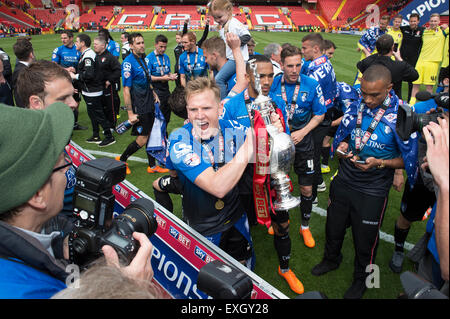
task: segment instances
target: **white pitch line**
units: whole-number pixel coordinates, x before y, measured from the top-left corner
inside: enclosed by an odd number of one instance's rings
[[[87,152],[95,156],[96,155],[104,156],[109,157],[114,157],[119,156],[122,154],[118,154],[101,151],[83,149]],[[380,239],[381,239],[392,244],[394,244],[395,243],[394,238],[395,237],[382,231],[380,231]],[[323,217],[327,217],[327,212],[325,209],[318,207],[313,207],[312,211],[317,214]],[[134,156],[130,156],[129,160],[146,163],[147,161],[148,160],[138,157]],[[411,250],[414,246],[414,245],[408,242],[405,242],[404,247],[407,250]]]

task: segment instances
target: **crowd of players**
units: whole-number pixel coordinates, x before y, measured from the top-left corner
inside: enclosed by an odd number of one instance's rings
[[[388,27],[390,17],[382,17],[379,26],[368,29],[357,44],[362,55],[354,85],[338,81],[331,62],[336,46],[316,32],[302,37],[300,44],[269,44],[262,55],[254,51],[255,44],[248,31],[230,15],[229,1],[216,0],[212,2],[211,15],[222,28],[218,37],[207,38],[208,26],[200,42],[187,28],[176,34],[175,63],[174,69],[166,52],[168,40],[164,35],[156,35],[153,50],[147,55],[143,36],[138,33],[121,33],[122,48],[112,39],[107,30],[100,30],[93,40],[86,34],[73,35],[69,30],[61,33],[62,45],[53,51],[52,61],[62,66],[70,75],[74,88],[62,101],[72,107],[76,121],[78,105],[83,96],[91,122],[92,136],[85,141],[104,148],[116,142],[114,135],[121,103],[118,93],[122,86],[123,101],[135,139],[116,160],[124,161],[151,141],[156,117],[163,118],[168,124],[172,112],[186,120],[185,125],[168,136],[167,158],[157,160],[148,152],[148,173],[171,173],[153,182],[155,200],[170,210],[174,209],[168,193],[182,194],[183,219],[192,227],[239,261],[253,269],[255,260],[249,225],[255,225],[266,216],[279,262],[278,272],[294,292],[302,294],[305,288],[289,266],[292,245],[289,230],[289,215],[295,211],[274,211],[271,205],[274,194],[270,190],[270,181],[254,169],[265,162],[253,152],[269,145],[263,136],[252,137],[252,132],[263,126],[256,99],[260,94],[272,99],[271,123],[281,132],[289,134],[295,146],[294,172],[299,180],[292,185],[300,188],[300,236],[307,247],[315,248],[315,241],[309,225],[313,206],[317,201],[317,193],[327,191],[322,175],[331,172],[328,163],[330,152],[338,157],[340,164],[329,190],[329,202],[325,227],[326,240],[322,261],[311,270],[313,275],[320,276],[339,267],[342,260],[341,250],[347,227],[352,226],[355,255],[353,281],[343,297],[361,299],[366,288],[366,279],[375,260],[380,228],[386,208],[391,185],[400,192],[404,183],[404,168],[408,177],[402,201],[401,213],[395,226],[395,251],[389,266],[396,273],[401,272],[404,255],[403,248],[411,223],[421,219],[427,209],[436,205],[433,185],[418,167],[418,139],[413,133],[407,142],[401,141],[394,130],[401,98],[401,81],[410,82],[409,100],[417,112],[426,112],[437,107],[433,100],[415,104],[415,94],[422,83],[430,93],[435,84],[448,93],[448,26],[439,27],[439,15],[432,15],[427,28],[418,27],[419,15],[411,14],[409,26],[400,27],[401,16],[394,17],[392,27]],[[3,52],[0,70],[3,102],[12,105],[11,86],[16,105],[26,107],[31,101],[20,101],[20,69],[36,64],[30,39],[21,39],[13,46],[18,62],[13,73]],[[432,263],[433,283],[441,288],[448,279],[448,256],[438,256],[434,245]],[[254,185],[259,183],[264,191],[256,195]],[[176,83],[173,93],[169,88],[169,81]],[[73,129],[87,129],[76,122]],[[431,228],[428,232],[433,240],[435,231]]]

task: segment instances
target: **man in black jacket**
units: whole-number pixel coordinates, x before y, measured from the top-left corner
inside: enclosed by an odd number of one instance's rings
[[[27,38],[19,38],[13,46],[13,50],[17,60],[14,70],[12,74],[12,80],[11,84],[15,101],[15,105],[22,107],[23,104],[18,97],[16,92],[17,88],[16,83],[21,70],[28,67],[29,64],[35,59],[33,47],[31,41]]]
[[[419,75],[413,66],[402,60],[399,51],[394,51],[394,41],[391,35],[385,34],[378,38],[376,42],[376,48],[378,53],[370,56],[357,63],[357,67],[362,73],[373,64],[380,64],[385,66],[390,70],[392,78],[393,88],[397,96],[402,99],[401,81],[412,82],[418,79]],[[395,57],[395,61],[391,59],[393,55]]]
[[[419,25],[420,16],[416,13],[412,13],[409,18],[409,26],[401,26],[400,29],[403,35],[402,44],[400,48],[400,53],[403,60],[412,66],[415,67],[421,51],[422,43],[422,38],[425,28]],[[413,86],[412,82],[408,82],[408,97],[407,101],[410,101]]]
[[[112,126],[105,116],[102,103],[103,87],[103,77],[98,60],[94,51],[90,49],[91,41],[90,37],[85,34],[78,34],[75,44],[78,50],[81,54],[78,66],[77,74],[70,73],[72,78],[80,81],[81,83],[83,97],[86,103],[88,114],[91,120],[93,131],[93,136],[85,141],[88,143],[93,143],[98,144],[101,148],[115,143],[115,140],[112,134]],[[103,141],[100,138],[99,129],[99,125],[103,127],[103,132],[105,137]]]
[[[105,116],[112,125],[116,127],[117,115],[119,114],[120,100],[118,93],[121,71],[121,66],[117,58],[112,55],[106,48],[107,42],[102,36],[99,36],[94,39],[94,50],[97,55],[98,62],[103,76],[102,80],[104,85],[103,92],[103,104]]]

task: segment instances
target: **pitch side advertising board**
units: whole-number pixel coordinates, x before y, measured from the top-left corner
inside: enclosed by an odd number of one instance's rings
[[[205,299],[209,298],[206,294],[197,289],[197,279],[199,270],[208,263],[217,259],[235,267],[248,275],[253,281],[252,299],[287,299],[287,297],[251,271],[239,263],[219,248],[211,243],[177,217],[165,209],[143,192],[125,180],[113,187],[116,202],[114,210],[115,215],[120,214],[130,203],[138,198],[144,197],[153,201],[155,208],[154,213],[158,223],[158,228],[156,232],[150,239],[154,247],[152,258],[152,265],[154,273],[154,281],[164,290],[168,297],[176,299]],[[72,141],[65,149],[76,167],[87,161],[96,158]]]

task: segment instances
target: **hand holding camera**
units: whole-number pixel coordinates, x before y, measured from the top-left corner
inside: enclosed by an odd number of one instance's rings
[[[92,261],[100,257],[103,251],[109,262],[118,265],[119,257],[129,268],[125,271],[143,278],[148,278],[151,274],[149,259],[152,247],[146,236],[151,236],[156,232],[157,224],[154,214],[154,205],[149,199],[139,198],[134,201],[117,217],[113,219],[113,213],[115,202],[115,198],[111,188],[124,179],[126,167],[124,163],[107,158],[102,158],[83,163],[78,169],[76,174],[77,180],[74,192],[74,210],[73,215],[76,219],[75,227],[69,237],[69,258],[71,262],[77,264],[82,269],[88,268]]]
[[[112,246],[106,245],[102,246],[102,251],[108,264],[108,265],[115,266],[120,269],[126,276],[132,279],[136,279],[140,280],[147,281],[151,280],[153,276],[153,270],[151,266],[151,255],[153,250],[153,246],[146,235],[135,231],[132,235],[134,239],[139,242],[140,246],[136,255],[128,266],[122,267],[120,266],[118,254]]]
[[[439,125],[432,121],[422,129],[427,145],[426,162],[422,165],[422,169],[429,168],[437,185],[441,187],[444,185],[448,185],[449,173],[449,160],[448,156],[449,152],[449,136],[448,117],[445,119],[438,118]]]

